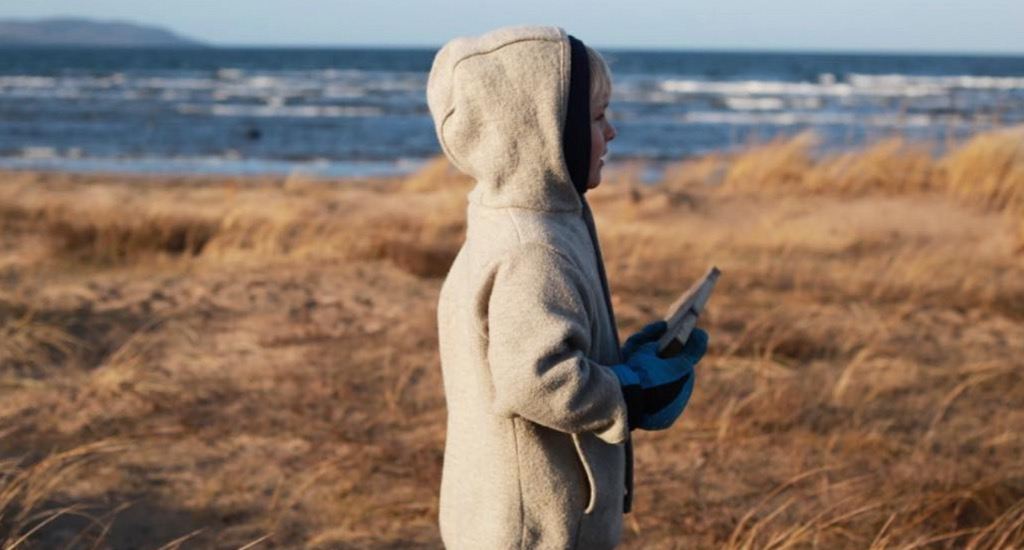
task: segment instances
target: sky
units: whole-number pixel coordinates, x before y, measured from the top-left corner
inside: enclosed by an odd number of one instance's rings
[[[550,0],[451,0],[435,2],[424,0],[172,0],[160,2],[133,0],[0,0],[0,18],[30,18],[56,16],[80,16],[98,19],[118,19],[163,26],[187,36],[217,45],[334,46],[348,45],[437,47],[455,36],[478,34],[500,26],[518,24],[556,24],[595,47],[651,49],[671,49],[999,53],[1024,55],[1024,0]]]

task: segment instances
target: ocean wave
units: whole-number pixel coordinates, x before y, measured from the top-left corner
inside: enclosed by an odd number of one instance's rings
[[[8,75],[4,76],[0,76],[0,88],[46,88],[54,86],[58,79],[54,77],[27,75]]]
[[[1007,77],[955,76],[918,76],[897,74],[873,75],[852,73],[848,76],[846,81],[840,81],[828,72],[819,76],[818,82],[799,82],[776,80],[748,80],[722,81],[694,79],[663,79],[658,82],[658,90],[678,95],[761,96],[829,96],[833,97],[874,96],[911,98],[946,95],[958,90],[1024,91],[1024,78]]]
[[[253,72],[234,68],[223,68],[209,74],[127,75],[121,72],[104,75],[67,75],[63,76],[17,75],[0,76],[0,100],[23,98],[149,100],[171,103],[186,101],[201,103],[205,100],[221,103],[251,102],[272,104],[282,98],[289,103],[313,104],[370,98],[388,98],[389,104],[405,111],[425,104],[426,74],[412,72],[343,70],[291,71],[286,70]],[[758,80],[719,80],[676,78],[659,75],[628,75],[615,85],[613,100],[662,106],[685,104],[701,98],[716,101],[724,109],[738,111],[770,111],[852,107],[861,102],[896,99],[913,102],[947,99],[959,92],[957,108],[969,109],[976,104],[1006,103],[1008,109],[1024,101],[1024,78],[988,76],[920,76],[901,74],[870,74],[852,73],[841,79],[830,73],[821,73],[816,81]],[[351,106],[323,110],[324,116],[349,116]],[[234,108],[229,106],[220,111],[227,112]],[[273,116],[264,110],[260,116]]]
[[[1018,77],[977,76],[967,75],[941,76],[922,76],[898,74],[865,74],[851,73],[848,78],[852,85],[859,88],[888,88],[895,89],[918,86],[942,90],[970,89],[975,90],[1024,90],[1024,78]]]
[[[776,97],[749,97],[745,96],[735,97],[732,96],[724,98],[725,105],[728,109],[740,111],[777,111],[786,108],[787,104],[783,99]]]
[[[243,116],[258,117],[299,117],[303,118],[318,117],[336,118],[347,117],[370,117],[383,115],[385,110],[375,107],[366,107],[323,105],[284,105],[279,98],[267,105],[229,104],[179,104],[176,109],[180,114],[195,115],[207,115],[227,117],[239,117]]]
[[[740,96],[768,95],[773,96],[819,96],[823,95],[844,96],[851,95],[854,90],[852,85],[843,83],[821,84],[806,82],[773,81],[765,80],[719,81],[713,81],[690,79],[666,79],[661,81],[659,87],[663,91],[681,95],[705,95]]]
[[[0,76],[0,101],[7,99],[114,100],[135,100],[168,102],[212,100],[218,102],[230,102],[236,100],[270,103],[282,98],[298,102],[353,100],[388,97],[412,105],[424,103],[425,80],[408,78],[393,82],[383,75],[379,79],[323,81],[307,78],[285,77],[270,75],[243,75],[234,80],[225,81],[214,78],[192,76],[184,77],[162,76],[126,77],[122,75],[50,77],[49,76]],[[326,116],[344,116],[345,112],[327,109]]]

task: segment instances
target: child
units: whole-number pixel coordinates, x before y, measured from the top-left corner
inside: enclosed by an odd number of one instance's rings
[[[612,548],[620,541],[624,513],[630,512],[632,481],[631,429],[665,429],[679,416],[692,390],[693,368],[705,351],[707,335],[697,328],[679,357],[657,358],[655,341],[666,329],[664,320],[649,325],[620,348],[604,268],[585,191],[600,184],[601,157],[616,133],[605,115],[611,87],[607,67],[598,54],[558,27],[504,27],[478,37],[454,38],[436,54],[426,93],[440,144],[452,163],[477,181],[468,198],[466,239],[442,287],[438,307],[440,357],[448,414],[439,517],[442,538],[447,548]]]

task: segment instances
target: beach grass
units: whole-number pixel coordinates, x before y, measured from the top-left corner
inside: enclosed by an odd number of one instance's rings
[[[430,548],[441,546],[436,521],[446,417],[436,342],[436,293],[463,239],[468,181],[439,157],[408,178],[320,181],[297,177],[213,178],[8,172],[0,180],[0,547]],[[657,316],[712,263],[724,272],[703,321],[712,339],[688,410],[670,431],[635,433],[635,510],[625,517],[623,548],[1014,548],[1024,546],[1024,363],[1024,161],[1020,128],[983,133],[939,156],[927,145],[888,137],[855,151],[820,155],[812,133],[675,163],[653,184],[642,183],[643,163],[610,164],[604,184],[590,192],[621,332],[627,335]]]

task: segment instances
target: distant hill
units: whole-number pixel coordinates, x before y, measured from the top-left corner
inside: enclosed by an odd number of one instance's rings
[[[48,18],[33,20],[0,19],[0,46],[144,46],[161,47],[184,46],[202,46],[202,43],[179,35],[169,30],[155,26],[141,25],[123,21],[99,21],[80,18]]]

